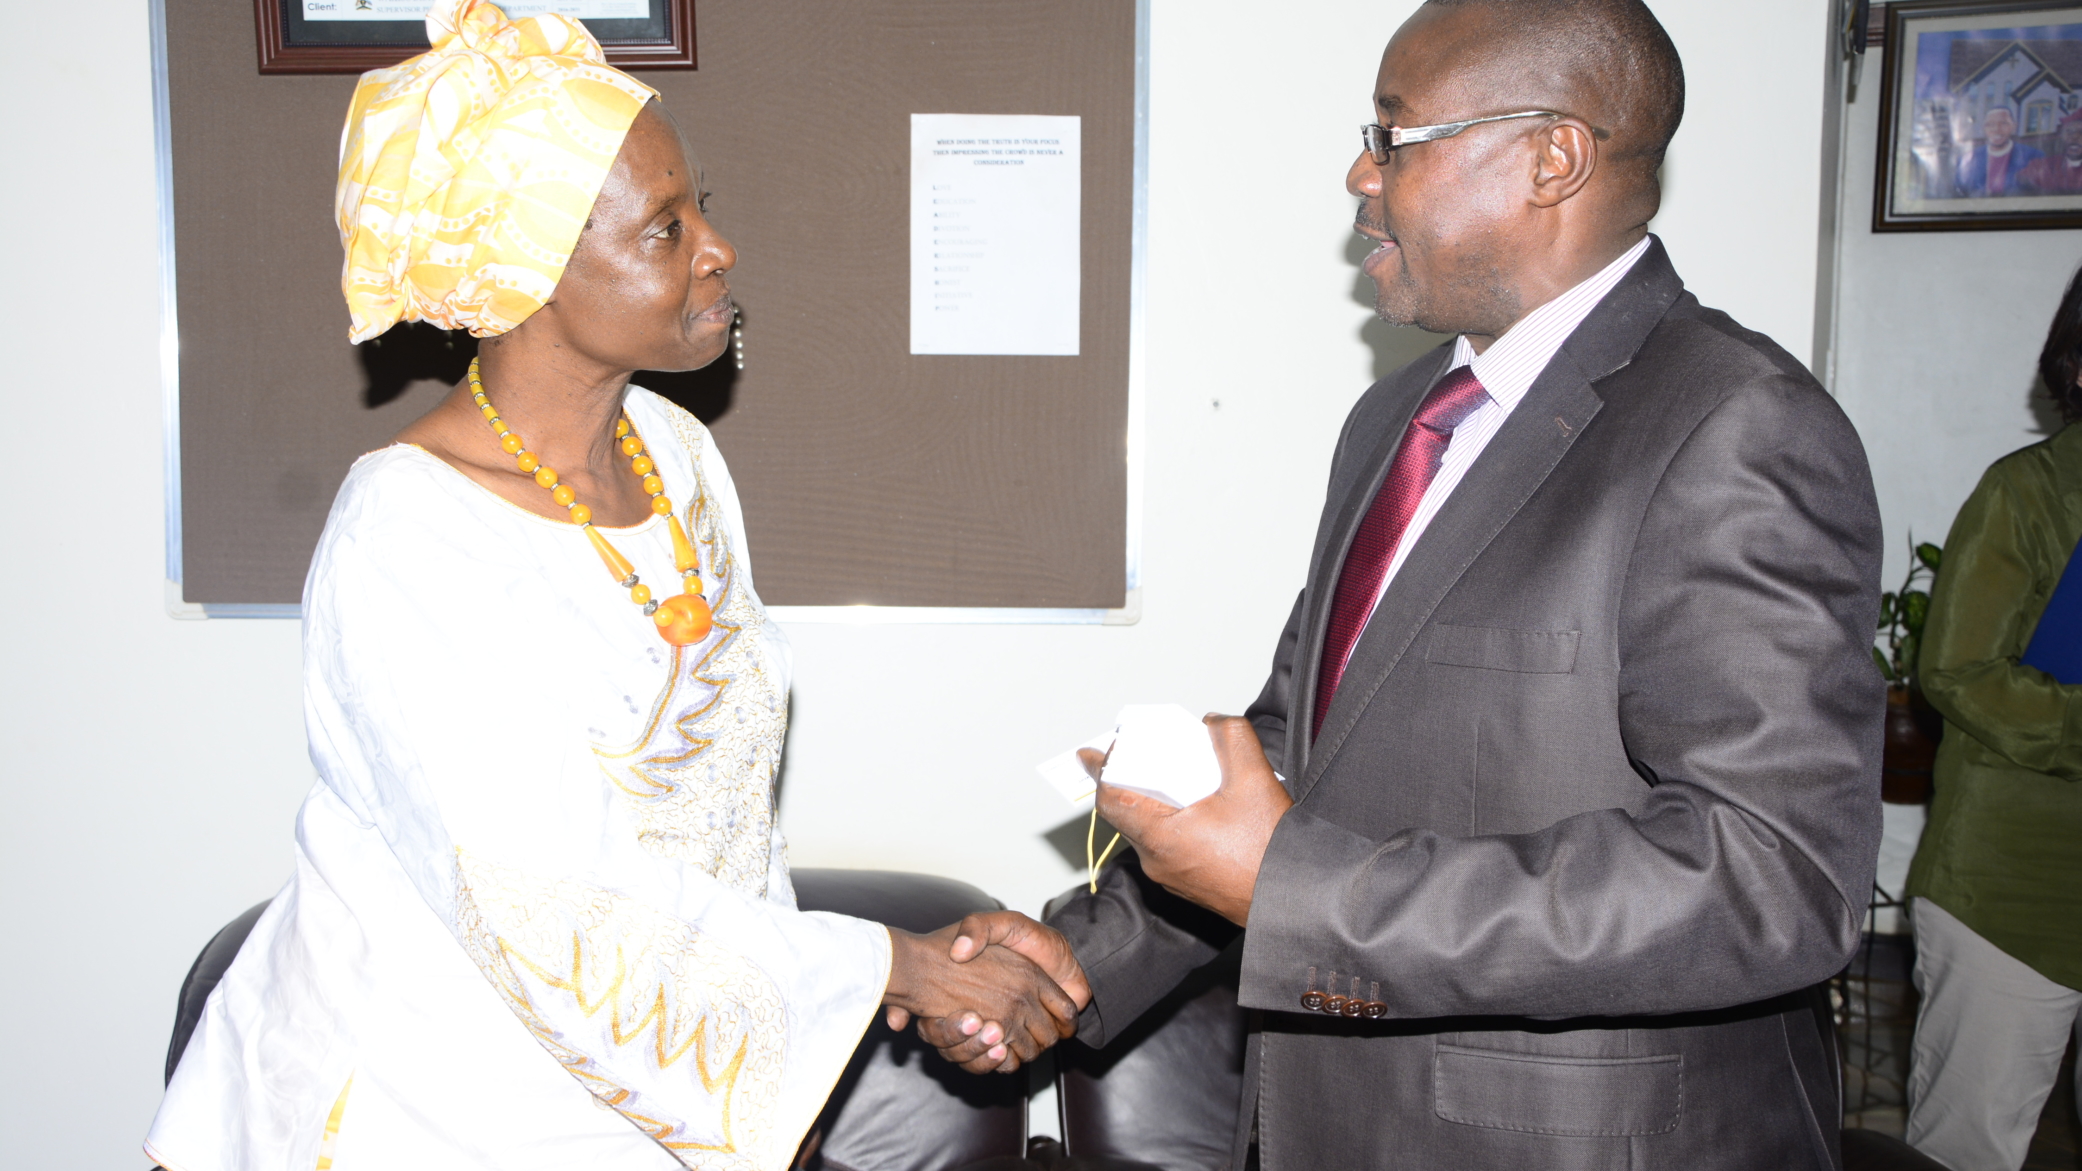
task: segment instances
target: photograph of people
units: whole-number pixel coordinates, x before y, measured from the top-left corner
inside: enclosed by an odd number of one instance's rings
[[[791,687],[788,644],[755,592],[739,503],[723,458],[693,415],[628,382],[635,369],[696,369],[724,353],[732,318],[733,247],[704,219],[702,177],[688,144],[648,87],[610,66],[581,24],[553,15],[511,22],[488,0],[440,0],[428,17],[431,51],[361,79],[346,123],[336,203],[353,340],[370,341],[399,321],[426,320],[482,338],[480,361],[438,406],[354,466],[336,500],[304,590],[305,712],[318,779],[298,817],[295,876],[253,928],[180,1058],[146,1147],[167,1168],[256,1171],[347,1165],[380,1169],[786,1167],[875,1013],[885,1005],[940,1017],[972,1008],[1005,1025],[1012,1054],[1030,1056],[1068,1031],[1078,1005],[1030,962],[1001,948],[975,966],[950,961],[951,931],[926,938],[850,917],[797,911],[773,804]]]
[[[1878,231],[1907,230],[1913,222],[1938,230],[2004,222],[2020,228],[2073,227],[2078,194],[2076,141],[2067,126],[2082,104],[2076,85],[2082,75],[2082,23],[2028,23],[2073,14],[2020,0],[2003,0],[1952,13],[1920,8],[1888,8],[1900,18],[1889,25],[1877,129],[1883,154]]]
[[[2059,126],[2056,153],[2042,156],[2025,165],[2017,177],[2020,190],[2033,194],[2069,194],[2082,193],[2082,108],[2064,117]]]
[[[1982,135],[1961,160],[1958,177],[1958,192],[1961,197],[1985,197],[2017,194],[2021,190],[2018,178],[2031,164],[2044,158],[2043,152],[2016,139],[2017,121],[2015,111],[2006,105],[1994,105],[1983,116]]]

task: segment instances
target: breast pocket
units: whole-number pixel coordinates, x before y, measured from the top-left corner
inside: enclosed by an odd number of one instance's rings
[[[1434,664],[1530,674],[1570,674],[1574,671],[1580,632],[1529,630],[1439,624],[1432,627],[1426,651],[1426,661]]]

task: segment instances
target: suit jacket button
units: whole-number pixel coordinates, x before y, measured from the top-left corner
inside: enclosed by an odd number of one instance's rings
[[[1312,1011],[1322,1008],[1325,1001],[1325,993],[1313,989],[1301,995],[1300,1002],[1303,1008]]]
[[[1384,1002],[1370,1001],[1364,1004],[1362,1014],[1366,1019],[1382,1019],[1388,1014],[1388,1007]]]
[[[1350,999],[1342,995],[1331,995],[1322,1003],[1321,1010],[1327,1014],[1338,1015],[1342,1013]]]
[[[1369,1002],[1356,997],[1348,1000],[1342,1008],[1342,1014],[1347,1017],[1360,1017],[1365,1011],[1368,1006]]]

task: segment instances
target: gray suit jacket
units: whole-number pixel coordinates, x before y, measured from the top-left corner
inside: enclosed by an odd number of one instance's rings
[[[1241,1002],[1256,1013],[1235,1164],[1255,1121],[1265,1171],[1316,1169],[1820,1168],[1837,1166],[1838,1072],[1813,987],[1842,968],[1855,947],[1877,853],[1883,683],[1871,658],[1882,537],[1869,471],[1856,432],[1811,375],[1782,349],[1687,294],[1658,241],[1566,342],[1429,526],[1359,639],[1317,742],[1308,723],[1336,571],[1419,400],[1451,359],[1443,348],[1382,379],[1354,407],[1339,443],[1308,580],[1279,643],[1270,680],[1249,714],[1297,802],[1270,840],[1242,941]],[[1231,942],[1218,925],[1155,888],[1129,862],[1054,914],[1096,989],[1079,1036],[1100,1045]],[[1327,993],[1358,999],[1358,1019],[1313,1008]]]

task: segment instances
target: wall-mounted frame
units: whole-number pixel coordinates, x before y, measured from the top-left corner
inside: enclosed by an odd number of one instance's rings
[[[2082,228],[2082,4],[2075,0],[1904,0],[1887,6],[1879,156],[1874,186],[1874,232]]]
[[[359,73],[396,64],[428,48],[423,19],[428,0],[254,0],[259,69],[262,74]],[[623,68],[694,69],[697,63],[694,0],[565,0],[552,4],[515,0],[508,15],[521,17],[546,9],[576,14],[601,43],[611,64]]]

